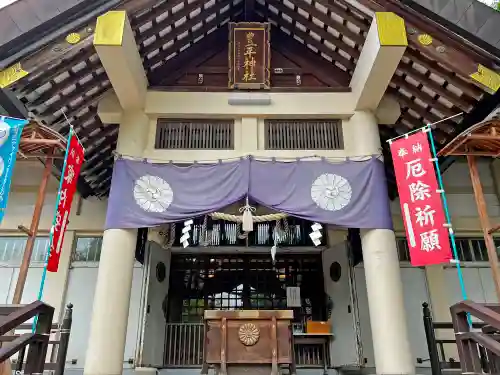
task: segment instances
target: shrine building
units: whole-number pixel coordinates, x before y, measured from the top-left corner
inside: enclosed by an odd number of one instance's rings
[[[429,354],[422,318],[422,303],[429,303],[435,321],[451,321],[449,306],[462,299],[455,263],[425,267],[411,267],[388,140],[431,123],[438,151],[463,131],[485,119],[500,105],[500,38],[496,32],[500,13],[474,0],[460,10],[453,1],[387,0],[47,0],[40,2],[20,0],[0,9],[0,104],[16,96],[26,108],[28,117],[67,137],[71,125],[85,148],[85,158],[61,254],[58,273],[48,273],[42,300],[55,307],[58,322],[66,304],[73,303],[73,324],[66,362],[67,374],[114,375],[125,373],[197,374],[202,371],[206,328],[202,321],[207,310],[232,311],[292,310],[293,354],[298,374],[430,374]],[[439,158],[468,297],[476,302],[497,302],[467,164],[460,156]],[[0,299],[10,304],[26,238],[17,228],[30,225],[43,167],[39,160],[17,161],[8,206],[0,230]],[[23,304],[34,301],[38,293],[63,162],[55,159],[22,300]],[[500,164],[496,159],[480,158],[478,164],[491,222],[500,222]],[[315,339],[304,333],[313,325],[329,327]],[[456,351],[447,349],[447,357],[459,361]]]

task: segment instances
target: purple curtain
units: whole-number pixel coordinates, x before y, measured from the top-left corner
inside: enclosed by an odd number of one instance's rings
[[[324,160],[316,161],[272,162],[252,161],[250,165],[250,183],[249,196],[259,203],[272,209],[315,222],[330,224],[347,228],[383,228],[392,229],[392,223],[383,162],[373,158],[364,162],[350,161],[339,163],[334,163]]]
[[[126,228],[153,227],[166,223],[182,221],[223,209],[247,196],[263,205],[275,210],[312,221],[344,227],[359,228],[377,228],[392,229],[392,224],[383,163],[375,158],[363,162],[350,161],[339,163],[332,163],[326,160],[285,162],[261,161],[246,158],[238,161],[213,164],[196,164],[188,166],[180,166],[172,164],[156,164],[122,159],[116,160],[108,206],[106,228]]]
[[[248,189],[249,177],[249,160],[245,159],[240,161],[215,164],[195,164],[188,166],[180,166],[172,164],[152,164],[144,162],[121,159],[116,161],[113,172],[112,183],[108,204],[106,223],[106,228],[127,228],[154,227],[162,224],[186,220],[219,210],[238,201],[246,196]]]

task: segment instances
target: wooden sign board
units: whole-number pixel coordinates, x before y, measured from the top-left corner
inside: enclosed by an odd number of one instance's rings
[[[248,89],[253,90],[266,89],[270,89],[270,23],[264,23],[244,22],[242,23],[230,23],[229,54],[229,87],[233,89]]]

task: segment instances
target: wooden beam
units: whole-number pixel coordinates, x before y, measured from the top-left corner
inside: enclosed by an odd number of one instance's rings
[[[225,7],[232,4],[231,0],[222,0],[211,7],[202,11],[197,15],[184,23],[178,27],[172,29],[170,33],[166,34],[167,39],[175,40],[173,36],[177,36],[189,31],[197,24],[204,21],[210,14],[218,14],[212,21],[207,23],[206,25],[210,23],[212,27],[223,21],[227,16],[231,14],[231,9],[221,14],[218,13]],[[161,52],[163,46],[166,42],[165,38],[160,37],[153,42],[141,48],[141,55],[145,56],[160,49],[159,55],[163,55]],[[185,45],[192,42],[192,39],[182,38],[184,39],[177,40],[176,43],[182,43]],[[157,55],[152,58],[147,60],[148,67],[155,64],[151,62],[156,60]],[[165,50],[178,50],[169,47]],[[166,27],[162,24],[161,24],[160,30]],[[202,28],[206,30],[206,26]]]
[[[354,24],[361,29],[364,34],[368,32],[370,25],[370,21],[360,17],[356,16],[356,14],[345,10],[334,1],[332,0],[316,0],[316,4],[317,3],[323,6],[328,9],[332,13],[337,15],[347,21]],[[351,5],[347,4],[348,9],[352,9]]]
[[[500,65],[500,59],[465,39],[457,35],[442,25],[432,20],[398,0],[360,0],[360,2],[375,10],[375,7],[381,7],[387,11],[392,11],[400,15],[406,20],[410,27],[422,30],[434,36],[440,40],[442,45],[446,45],[467,55],[480,64],[490,64],[493,62]],[[374,4],[373,6],[368,3]]]
[[[468,136],[467,134],[467,139],[473,140],[488,141],[500,141],[500,136],[491,135],[485,134],[469,134]]]
[[[448,70],[439,65],[436,61],[428,58],[415,50],[408,48],[405,55],[409,58],[409,60],[422,66],[443,79],[444,79],[449,83],[462,91],[468,96],[477,100],[480,100],[483,94],[483,92],[472,84],[465,81],[458,77],[453,75],[454,70]]]
[[[292,92],[300,93],[309,92],[309,93],[316,92],[332,93],[345,92],[349,92],[352,90],[348,87],[321,87],[323,86],[309,87],[300,86],[296,87],[272,87],[265,92],[275,93]],[[226,87],[216,86],[165,86],[155,87],[153,86],[149,89],[153,91],[166,92],[234,92],[234,90]]]
[[[450,31],[423,16],[399,1],[391,0],[359,0],[362,4],[375,11],[391,11],[404,18],[407,26],[408,34],[410,45],[457,73],[468,78],[478,87],[487,92],[494,93],[500,88],[500,75],[494,69],[494,62],[500,63],[499,59],[479,49],[464,39],[457,40]],[[435,47],[445,47],[441,51]]]
[[[329,42],[345,52],[355,59],[359,57],[360,51],[356,48],[349,46],[347,43],[328,32],[326,30],[310,21],[306,18],[298,14],[278,0],[267,0],[266,4],[273,6],[279,11],[287,15],[291,19],[295,19],[302,24],[309,30],[315,33],[325,40]],[[347,29],[346,27],[307,3],[301,1],[300,5],[296,3],[295,5],[299,6],[322,22],[334,29],[340,33],[346,33],[345,35],[352,40],[358,45],[361,45],[365,42],[363,36]],[[313,39],[309,35],[307,39]],[[296,29],[294,26],[294,34]],[[273,13],[269,12],[270,16]]]
[[[273,42],[273,49],[286,55],[289,59],[309,72],[315,74],[315,76],[329,86],[334,87],[343,86],[348,87],[350,79],[350,75],[332,63],[312,52],[308,47],[289,36],[280,30],[273,27],[271,33],[271,39]]]
[[[432,96],[421,90],[412,84],[406,81],[401,77],[394,75],[391,81],[392,84],[404,90],[436,110],[446,117],[450,117],[456,115],[459,111],[454,110],[446,106],[435,99]]]
[[[94,45],[106,73],[100,80],[104,81],[107,77],[110,81],[121,106],[124,111],[140,110],[143,108],[147,91],[148,83],[135,38],[129,19],[125,11],[110,11],[98,17],[94,41]],[[96,76],[94,80],[99,81]]]
[[[151,58],[144,61],[144,66],[148,69],[165,59],[168,55],[175,51],[177,51],[188,43],[192,43],[193,40],[205,35],[208,31],[215,27],[217,27],[228,18],[235,17],[242,13],[242,9],[237,9],[231,8],[222,14],[219,14],[209,22],[205,23],[204,27],[201,27],[192,33],[191,41],[184,39],[178,40],[171,45],[165,50],[160,50],[160,52]],[[197,18],[193,18],[189,23],[190,23],[189,29],[201,20],[193,21]],[[180,31],[182,26],[175,30]],[[224,0],[225,4],[229,0]],[[160,44],[163,45],[164,41]]]
[[[33,75],[35,77],[24,79],[16,83],[16,89],[19,94],[26,95],[35,90],[39,87],[52,80],[59,75],[67,71],[71,73],[74,66],[83,61],[87,61],[91,57],[96,54],[90,43],[86,48],[82,49],[70,57],[69,55],[65,56],[55,64],[50,64],[47,68],[43,70],[43,74]]]
[[[92,44],[96,21],[94,21],[80,27],[70,34],[63,37],[56,38],[45,47],[35,53],[0,71],[0,88],[6,88],[26,77],[44,69],[55,61],[66,59],[78,54],[82,49],[86,49]],[[126,0],[116,6],[132,15],[142,9],[151,6],[157,2],[156,0]],[[66,70],[68,69],[66,64]]]
[[[324,44],[311,37],[308,33],[304,32],[297,28],[294,28],[294,25],[286,20],[282,17],[270,12],[269,13],[267,8],[259,3],[257,3],[256,12],[264,16],[264,18],[270,19],[277,23],[279,26],[289,30],[295,35],[303,40],[308,44],[314,47],[320,52],[331,57],[335,61],[342,65],[348,70],[353,71],[355,67],[355,63],[341,55],[337,52],[328,47]],[[308,24],[304,26],[310,26],[310,22]],[[279,5],[275,6],[278,8]]]
[[[255,13],[255,0],[244,0],[244,19],[247,23],[248,22],[252,21],[252,19]]]
[[[351,30],[341,22],[320,11],[319,9],[305,1],[292,0],[291,2],[298,7],[306,11],[310,16],[314,17],[338,32],[341,36],[349,38],[359,46],[364,45],[365,38],[360,34]],[[307,21],[315,28],[309,28],[309,30],[316,32],[320,30],[324,33],[325,37],[320,34],[318,34],[339,48],[344,50],[346,45],[350,49],[345,51],[348,52],[352,57],[356,57],[356,52],[359,56],[359,50],[353,49],[339,38],[337,38],[312,22]],[[294,18],[298,18],[302,17],[299,13],[295,13]],[[273,0],[271,5],[275,6],[275,0]],[[281,5],[283,3],[279,2],[277,3]],[[339,45],[336,44],[340,41]]]
[[[52,170],[52,159],[48,156],[45,161],[45,165],[36,200],[32,219],[29,230],[29,236],[26,243],[21,264],[19,269],[19,273],[12,301],[12,304],[21,304],[22,296],[27,277],[29,266],[36,237],[45,199],[48,184]]]
[[[176,56],[158,68],[152,71],[147,75],[151,86],[170,85],[174,83],[186,72],[209,59],[227,47],[228,35],[227,30],[223,29],[219,29],[208,35],[180,53]],[[226,75],[228,70],[226,66],[224,72]],[[208,44],[211,48],[205,48]]]
[[[154,14],[152,20],[156,17],[164,12],[168,12],[168,16],[157,24],[153,23],[153,26],[142,32],[137,32],[136,40],[138,44],[140,44],[152,37],[158,34],[169,26],[174,24],[177,21],[189,16],[194,11],[199,8],[203,8],[204,0],[197,0],[191,3],[187,4],[181,9],[173,14],[172,10],[183,1],[175,0],[177,1],[167,1],[162,4],[161,10]],[[141,47],[140,50],[146,54],[148,53],[146,47]],[[204,13],[205,17],[208,10],[202,10],[201,13]],[[180,34],[177,28],[172,28],[176,33]],[[141,26],[141,24],[134,24],[137,28]],[[161,36],[160,38],[165,42]]]
[[[160,3],[162,4],[156,5],[159,1],[155,0],[150,1],[153,5],[150,10],[141,14],[137,16],[131,16],[131,24],[134,29],[136,29],[155,19],[160,15],[166,12],[171,13],[173,8],[180,4],[184,2],[184,0],[171,0]]]
[[[465,112],[469,112],[473,107],[471,103],[459,96],[453,92],[448,90],[434,81],[427,77],[426,75],[411,67],[410,63],[406,63],[402,61],[396,69],[405,75],[409,76],[413,79],[436,93],[448,101],[461,110]]]

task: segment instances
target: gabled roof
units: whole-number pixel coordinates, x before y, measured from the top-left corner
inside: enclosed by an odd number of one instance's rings
[[[129,0],[120,5],[128,9],[136,39],[151,86],[165,84],[174,72],[178,73],[186,61],[203,61],[210,49],[227,43],[227,22],[244,20],[267,21],[273,25],[273,39],[294,40],[323,61],[322,71],[338,78],[336,82],[349,82],[354,69],[375,11],[387,9],[410,19],[417,28],[412,33],[435,32],[455,55],[461,57],[472,55],[478,63],[491,67],[497,62],[496,57],[455,35],[443,33],[433,21],[419,15],[410,14],[395,0],[208,0],[195,0],[188,2],[181,0]],[[118,126],[102,124],[97,114],[97,102],[112,87],[92,44],[93,22],[78,25],[71,36],[53,34],[53,39],[43,48],[23,58],[23,68],[30,73],[10,86],[26,105],[36,120],[57,130],[65,136],[69,131],[66,116],[75,128],[86,149],[86,162],[82,170],[83,195],[106,196],[109,190],[118,130]],[[386,138],[402,134],[410,130],[461,112],[472,114],[480,102],[492,96],[475,85],[467,74],[457,73],[446,59],[413,41],[408,48],[387,91],[396,97],[402,108],[402,114],[394,126],[381,126],[381,134]],[[434,133],[441,145],[456,135],[460,125],[458,121],[441,123]]]

